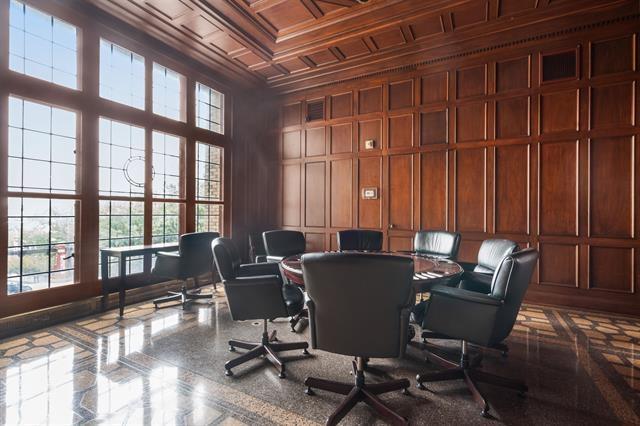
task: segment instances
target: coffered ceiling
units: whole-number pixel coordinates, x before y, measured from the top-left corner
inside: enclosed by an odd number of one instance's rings
[[[292,90],[303,81],[316,84],[377,67],[383,67],[393,59],[419,50],[501,31],[525,24],[539,23],[553,16],[593,12],[629,5],[634,1],[614,0],[599,1],[577,0],[371,0],[363,4],[355,0],[86,0],[94,5],[189,55],[231,79],[241,81],[247,86],[269,86],[282,91]],[[556,8],[558,13],[550,15],[547,8]]]

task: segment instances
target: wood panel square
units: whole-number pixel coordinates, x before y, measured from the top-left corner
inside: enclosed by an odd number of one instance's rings
[[[413,146],[413,114],[399,116],[389,117],[388,121],[389,125],[389,148],[408,147]]]
[[[399,27],[392,28],[393,29],[371,36],[371,38],[377,48],[381,50],[386,49],[392,47],[401,45],[405,43],[405,39],[403,34]]]
[[[374,88],[363,89],[359,91],[359,113],[362,114],[377,112],[382,112],[382,87],[372,87]]]
[[[633,236],[633,204],[634,176],[633,165],[634,161],[633,138],[629,136],[625,137],[594,139],[589,142],[590,151],[589,155],[590,163],[589,173],[590,193],[590,228],[591,236],[598,237],[624,238]]]
[[[539,280],[540,284],[572,287],[578,287],[578,246],[573,244],[540,243],[539,252],[540,250],[539,267]]]
[[[475,1],[468,4],[455,8],[451,13],[451,19],[454,30],[487,21],[488,15],[488,5],[486,1]]]
[[[440,151],[426,152],[421,154],[421,183],[420,187],[421,191],[421,207],[420,211],[421,223],[420,222],[421,229],[447,229],[448,173],[448,154],[446,150]]]
[[[293,131],[289,132],[283,132],[282,153],[282,158],[287,159],[300,158],[301,154],[301,135],[300,131]]]
[[[325,227],[325,207],[326,203],[325,198],[326,193],[325,178],[325,162],[305,163],[305,226],[310,227]]]
[[[609,40],[594,42],[591,49],[591,72],[592,76],[598,76],[608,74],[630,71],[634,71],[634,59],[635,61],[633,36],[626,36],[626,37]]]
[[[458,256],[459,261],[476,263],[478,259],[478,252],[482,243],[482,241],[471,240],[464,238],[461,241]]]
[[[634,253],[632,248],[608,247],[599,247],[591,245],[589,249],[589,288],[609,291],[631,293],[634,291],[633,260]]]
[[[530,117],[529,96],[524,96],[515,98],[507,99],[496,101],[496,138],[513,138],[526,137],[530,135]]]
[[[285,105],[282,109],[282,118],[283,126],[285,127],[297,125],[301,124],[301,102]]]
[[[421,80],[421,100],[422,104],[434,102],[443,102],[448,100],[448,72],[442,72],[423,76]]]
[[[315,18],[308,9],[298,0],[285,0],[281,2],[274,2],[273,6],[262,9],[258,14],[267,21],[278,31],[285,29],[294,25],[313,20]]]
[[[404,155],[395,155],[389,157],[389,222],[395,229],[409,230],[413,230],[413,155],[408,154]]]
[[[420,145],[439,144],[444,144],[448,143],[448,109],[443,109],[445,110],[424,112],[420,114]]]
[[[521,89],[526,89],[530,87],[529,57],[524,57],[500,62],[497,62],[496,67],[497,92],[501,93]]]
[[[306,245],[305,250],[307,252],[321,252],[325,250],[325,234],[321,233],[305,233],[305,241]]]
[[[591,128],[594,129],[624,126],[632,126],[634,123],[634,82],[626,82],[621,84],[593,87],[591,89]]]
[[[563,131],[578,131],[578,90],[569,90],[567,91],[542,94],[540,99],[541,117],[541,134]]]
[[[352,123],[344,123],[346,124],[335,125],[331,126],[330,130],[331,134],[331,153],[334,154],[352,152]]]
[[[316,128],[311,128],[306,130],[306,148],[305,155],[308,157],[316,156],[325,155],[326,150],[325,145],[325,127],[318,127]]]
[[[486,140],[486,102],[475,102],[469,104],[463,105],[456,108],[456,142],[469,142]]]
[[[486,76],[486,65],[482,64],[482,65],[472,67],[458,70],[456,74],[457,75],[456,82],[456,88],[457,98],[460,99],[468,97],[486,94],[487,85]]]
[[[539,214],[540,234],[549,235],[567,235],[573,236],[577,235],[578,214],[577,205],[577,187],[578,171],[577,167],[578,145],[577,141],[566,142],[544,143],[539,146]]]
[[[375,143],[375,149],[380,150],[382,147],[382,119],[375,119],[373,120],[361,121],[358,123],[359,129],[359,151],[366,151],[365,142],[368,140],[373,140]]]
[[[499,8],[499,16],[503,16],[510,15],[532,9],[536,7],[537,0],[501,0]]]
[[[529,181],[529,145],[496,146],[495,157],[495,227],[497,233],[528,234]]]
[[[371,187],[380,189],[382,182],[382,157],[365,157],[358,160],[358,172],[359,190],[357,194],[361,194],[363,188]],[[363,228],[371,228],[378,229],[382,227],[382,201],[380,196],[376,199],[364,199],[359,195],[358,200],[359,205],[358,214],[358,227]]]
[[[300,226],[301,210],[301,168],[299,164],[289,164],[282,167],[282,180],[283,184],[282,191],[282,220],[283,226]]]
[[[389,251],[411,251],[413,248],[413,238],[409,237],[389,236],[388,241]]]
[[[486,222],[485,218],[486,206],[485,188],[486,178],[486,148],[479,148],[477,149],[460,149],[456,151],[456,217],[457,231],[486,232]]]
[[[330,190],[330,226],[347,228],[352,226],[352,199],[353,195],[352,186],[353,182],[352,169],[352,159],[345,159],[343,160],[335,160],[330,163],[330,179],[331,183]]]
[[[343,93],[345,94],[333,95],[331,98],[331,119],[347,117],[352,115],[352,93]]]
[[[338,50],[348,59],[370,53],[369,49],[362,39],[356,39],[358,40],[348,41],[337,45]]]
[[[442,24],[441,24],[439,15],[432,16],[428,16],[410,24],[409,23],[409,28],[415,40],[419,40],[426,37],[443,32]]]
[[[409,107],[413,106],[413,80],[408,80],[406,81],[390,83],[389,86],[389,108],[390,110],[402,108]]]

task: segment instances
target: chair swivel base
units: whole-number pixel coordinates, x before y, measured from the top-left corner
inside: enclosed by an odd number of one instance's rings
[[[448,340],[452,338],[443,334],[438,333],[429,331],[423,331],[421,335],[424,344],[426,344],[428,339],[439,339]],[[500,342],[493,345],[493,346],[486,348],[500,352],[502,356],[506,358],[508,356],[509,348],[505,343]]]
[[[285,365],[278,355],[279,352],[303,349],[303,354],[308,355],[308,342],[302,342],[282,343],[277,340],[275,330],[270,336],[266,329],[266,319],[264,324],[265,329],[262,336],[262,341],[259,343],[234,340],[229,340],[229,350],[234,353],[236,347],[249,350],[242,355],[225,363],[225,376],[233,376],[232,368],[236,367],[249,361],[263,356],[272,363],[274,367],[278,370],[280,378],[285,378]]]
[[[378,397],[378,395],[395,391],[402,390],[404,394],[408,394],[408,390],[410,383],[408,379],[402,379],[394,380],[382,383],[370,384],[365,383],[364,373],[365,363],[364,358],[358,358],[353,363],[353,367],[355,382],[353,385],[345,383],[310,377],[307,378],[304,383],[307,388],[304,392],[308,395],[314,395],[313,389],[318,389],[347,396],[330,416],[325,424],[330,425],[335,425],[339,423],[358,402],[363,402],[370,406],[379,416],[394,425],[408,425],[408,420],[384,404]]]
[[[298,314],[292,317],[291,318],[289,322],[290,322],[291,332],[296,332],[295,326],[296,327],[298,323],[304,319],[308,319],[308,309],[305,308]]]
[[[477,386],[478,382],[486,383],[511,389],[517,392],[519,396],[524,396],[528,389],[527,385],[522,381],[500,376],[480,370],[478,367],[479,362],[470,362],[467,350],[467,342],[462,342],[462,353],[460,363],[455,363],[432,353],[427,354],[429,360],[445,369],[438,372],[420,374],[416,375],[417,387],[422,390],[426,389],[422,383],[431,382],[454,380],[460,379],[464,380],[475,401],[482,409],[481,414],[485,417],[491,417],[489,413],[490,408],[486,398]]]
[[[180,301],[183,309],[184,309],[187,304],[194,300],[203,299],[212,299],[214,294],[200,294],[200,289],[188,291],[186,286],[182,286],[180,292],[173,292],[175,291],[168,292],[167,296],[162,297],[152,300],[157,309],[159,304],[172,301]]]

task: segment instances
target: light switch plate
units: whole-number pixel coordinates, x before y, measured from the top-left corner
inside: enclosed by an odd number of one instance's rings
[[[365,149],[370,150],[375,148],[375,140],[371,139],[367,140],[365,140]]]
[[[362,199],[368,200],[369,199],[378,199],[378,188],[376,187],[366,187],[362,188]]]

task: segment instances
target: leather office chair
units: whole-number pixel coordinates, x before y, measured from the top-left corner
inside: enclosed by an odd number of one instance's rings
[[[352,229],[350,230],[337,231],[337,242],[339,251],[351,251],[355,250],[362,251],[381,251],[383,244],[383,233],[379,231],[369,230]]]
[[[448,259],[455,260],[458,254],[461,239],[461,235],[457,232],[437,231],[419,231],[415,234],[414,241],[414,251],[419,254]]]
[[[249,254],[250,260],[256,263],[262,263],[267,261],[266,251],[264,246],[264,242],[262,237],[262,233],[250,233],[248,237],[249,237]]]
[[[186,283],[189,278],[193,278],[198,288],[198,277],[211,272],[214,289],[216,289],[216,273],[210,248],[212,241],[220,236],[218,232],[201,232],[197,233],[189,233],[181,235],[179,241],[179,250],[175,252],[158,252],[155,265],[152,271],[153,274],[171,279],[184,281],[180,292],[169,292],[168,296],[158,298],[153,301],[156,309],[160,303],[180,300],[183,308],[192,300],[213,298],[213,294],[199,294],[199,288],[194,291],[187,291]]]
[[[234,352],[236,347],[249,351],[225,364],[225,375],[232,376],[232,368],[264,355],[278,370],[280,379],[285,377],[285,365],[277,354],[283,351],[302,349],[304,354],[308,354],[308,342],[281,343],[277,341],[275,330],[270,336],[266,320],[296,315],[304,308],[304,295],[300,289],[291,285],[283,285],[278,265],[274,263],[265,263],[243,264],[234,243],[230,239],[218,238],[211,245],[214,259],[223,283],[231,315],[234,321],[263,319],[263,333],[260,343],[237,340],[229,340],[229,350]]]
[[[383,404],[377,395],[397,390],[406,390],[411,383],[406,379],[395,380],[383,383],[365,384],[364,368],[365,358],[394,358],[403,355],[407,342],[407,329],[410,311],[415,297],[412,285],[413,260],[405,257],[357,253],[313,253],[302,256],[302,270],[309,298],[307,303],[310,316],[312,347],[333,353],[355,357],[353,364],[355,381],[354,385],[310,377],[305,380],[306,394],[313,395],[314,388],[348,396],[327,420],[328,425],[337,424],[360,400],[369,405],[381,416],[395,424],[406,424],[406,420]],[[367,293],[366,303],[362,303],[362,296]]]
[[[500,263],[493,277],[490,294],[483,294],[465,289],[437,286],[432,290],[424,321],[423,327],[462,341],[461,357],[459,363],[455,363],[431,353],[427,354],[430,360],[446,369],[439,372],[417,375],[418,387],[424,389],[423,383],[428,382],[464,379],[476,402],[480,404],[483,416],[488,416],[489,404],[478,388],[476,382],[482,382],[510,388],[524,394],[528,387],[521,381],[505,378],[480,370],[476,362],[470,362],[467,350],[468,343],[486,347],[493,347],[509,336],[515,322],[538,259],[538,252],[531,248],[507,255]]]
[[[263,240],[267,256],[267,261],[272,262],[279,262],[286,257],[297,254],[305,253],[306,245],[304,234],[302,232],[289,230],[272,230],[263,232]]]

